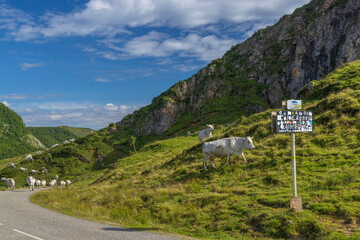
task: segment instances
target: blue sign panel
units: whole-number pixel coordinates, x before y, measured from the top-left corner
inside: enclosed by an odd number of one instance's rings
[[[311,111],[295,111],[285,110],[283,111],[277,111],[276,114],[276,132],[279,133],[291,133],[312,132],[313,130],[313,115]]]

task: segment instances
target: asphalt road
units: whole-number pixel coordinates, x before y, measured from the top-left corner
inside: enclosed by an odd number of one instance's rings
[[[183,239],[174,236],[162,235],[146,231],[133,230],[89,221],[69,216],[46,209],[29,202],[29,198],[32,193],[28,190],[16,190],[12,192],[8,191],[0,191],[0,239],[4,240],[91,240],[176,240]]]

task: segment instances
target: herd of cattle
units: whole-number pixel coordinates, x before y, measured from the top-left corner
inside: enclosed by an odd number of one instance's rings
[[[30,191],[33,191],[35,187],[38,188],[42,187],[46,187],[46,180],[34,179],[36,178],[32,176],[28,176],[26,180],[27,184],[29,185]],[[6,178],[2,177],[0,181],[4,181],[7,183],[8,187],[11,191],[15,189],[15,180],[11,178]],[[58,176],[56,174],[53,179],[49,182],[49,186],[52,187],[58,186],[57,185]],[[64,180],[60,181],[60,186],[63,187],[71,184],[71,180],[62,181]],[[32,159],[31,153],[24,158],[25,159],[29,159],[30,161],[34,161],[33,157]],[[48,170],[44,167],[43,166],[41,170],[43,174],[47,174]],[[19,171],[23,172],[27,172],[27,168],[19,167]],[[36,170],[30,170],[29,174],[30,173],[32,174],[36,174],[40,171]],[[10,164],[9,162],[9,166],[15,169],[16,168],[15,164],[11,162]],[[38,153],[39,152],[35,153],[38,154]]]
[[[246,149],[254,149],[253,138],[249,136],[245,138],[241,137],[233,137],[225,138],[209,142],[205,142],[202,144],[203,162],[204,170],[208,169],[206,163],[208,159],[211,165],[215,170],[214,159],[217,158],[227,158],[227,166],[229,166],[231,156],[242,156],[246,164],[248,163],[244,155],[243,151]],[[212,131],[214,131],[214,125],[207,125],[207,128],[199,132],[198,139],[200,143],[207,139],[212,137]],[[27,183],[30,187],[30,191],[33,191],[35,185],[38,189],[40,186],[45,187],[46,185],[46,180],[37,180],[31,176],[27,176]],[[1,180],[7,182],[9,189],[13,190],[15,187],[15,180],[10,178],[2,178]],[[53,187],[57,185],[58,176],[56,174],[54,179],[50,181],[49,186]],[[60,181],[60,186],[62,187],[71,184],[70,179],[65,181]],[[34,161],[30,153],[24,158],[29,160]],[[33,174],[37,174],[39,170],[31,170],[30,173]],[[28,170],[20,166],[19,170],[24,172]],[[46,168],[42,167],[42,173],[48,173]],[[12,162],[8,164],[15,169],[15,166]],[[63,143],[68,143],[74,140],[71,140]],[[57,144],[52,147],[53,148],[59,145]],[[41,152],[36,152],[37,154]]]

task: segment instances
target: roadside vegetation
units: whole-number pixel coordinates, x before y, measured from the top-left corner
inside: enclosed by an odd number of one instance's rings
[[[189,136],[182,133],[188,130],[182,127],[177,137],[171,136],[149,136],[136,138],[136,153],[129,134],[119,130],[113,133],[107,128],[80,139],[70,145],[65,145],[41,154],[35,161],[53,166],[52,173],[58,172],[63,177],[73,177],[79,180],[69,187],[39,192],[31,197],[34,202],[48,208],[71,215],[133,228],[156,229],[204,239],[251,239],[255,238],[284,239],[294,238],[307,239],[360,239],[360,60],[343,66],[321,81],[311,83],[300,93],[304,101],[302,110],[312,110],[315,117],[313,132],[296,134],[297,173],[298,193],[303,199],[303,212],[293,213],[289,208],[289,202],[292,196],[290,145],[290,135],[271,133],[270,121],[271,110],[249,116],[235,119],[230,126],[218,125],[211,140],[232,136],[254,136],[255,150],[246,150],[245,154],[249,164],[245,164],[242,158],[232,159],[230,168],[226,166],[225,159],[216,159],[215,164],[218,168],[204,171],[202,163],[202,152],[195,133]],[[1,177],[9,170],[8,166],[0,171]],[[45,161],[46,156],[51,156],[51,160]],[[83,161],[81,156],[86,157],[89,161]]]

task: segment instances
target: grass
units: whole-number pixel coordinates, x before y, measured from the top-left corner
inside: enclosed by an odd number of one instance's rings
[[[230,167],[226,167],[225,160],[215,159],[218,169],[203,170],[201,146],[198,142],[195,134],[162,139],[150,137],[138,140],[137,152],[123,152],[131,148],[128,140],[121,141],[119,133],[116,139],[104,130],[76,142],[72,154],[86,156],[90,160],[83,176],[78,172],[79,181],[67,188],[42,191],[32,196],[34,202],[48,208],[71,215],[97,221],[135,228],[155,229],[205,239],[338,239],[360,239],[360,233],[360,101],[358,85],[354,85],[350,88],[346,87],[347,76],[335,72],[339,88],[328,90],[334,81],[328,78],[317,84],[313,90],[316,95],[306,91],[308,97],[304,101],[303,110],[312,110],[315,116],[313,133],[296,134],[298,196],[302,196],[304,211],[294,214],[289,208],[289,202],[292,196],[290,145],[290,135],[272,133],[270,127],[270,118],[271,110],[249,116],[237,118],[232,126],[217,126],[211,140],[231,136],[254,136],[255,150],[245,150],[248,165],[241,159],[232,158]],[[69,151],[63,147],[51,153],[52,161],[65,164],[66,160],[75,161],[72,157],[64,158]],[[105,168],[100,168],[94,160],[102,153],[107,160]],[[349,70],[339,69],[345,75],[351,68],[352,64],[343,66]],[[322,92],[318,89],[324,89],[329,93],[316,97]],[[116,147],[108,148],[105,142]],[[356,70],[358,62],[354,63]]]

